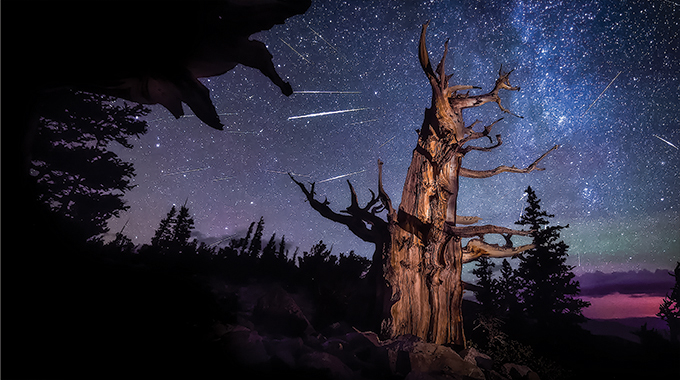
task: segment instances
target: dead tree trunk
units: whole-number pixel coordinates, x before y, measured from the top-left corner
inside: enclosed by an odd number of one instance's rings
[[[405,334],[413,334],[429,342],[465,345],[461,307],[464,286],[461,280],[462,265],[484,255],[494,257],[513,256],[533,246],[512,247],[512,235],[527,235],[532,231],[519,231],[491,225],[477,226],[459,226],[476,223],[480,218],[456,216],[460,176],[475,178],[486,178],[503,172],[526,173],[541,169],[536,166],[556,145],[526,168],[502,166],[486,171],[469,170],[461,166],[464,156],[472,150],[489,151],[502,145],[501,135],[496,135],[496,144],[489,135],[492,128],[500,119],[486,126],[480,131],[472,130],[477,121],[467,128],[464,124],[461,110],[494,101],[505,113],[511,113],[502,106],[498,93],[501,89],[515,91],[520,89],[509,84],[509,73],[500,72],[493,89],[488,93],[480,95],[458,92],[478,88],[464,85],[448,86],[450,76],[445,75],[445,60],[448,49],[448,40],[445,46],[443,56],[435,72],[431,66],[426,46],[427,23],[422,26],[418,54],[420,63],[432,87],[432,104],[426,111],[406,177],[399,209],[395,210],[382,185],[382,162],[379,162],[379,191],[364,208],[359,206],[356,194],[350,182],[351,206],[339,213],[330,210],[329,201],[320,202],[314,198],[314,183],[309,190],[302,184],[296,181],[314,209],[327,218],[346,225],[357,236],[376,245],[371,272],[376,282],[376,313],[382,321],[382,334],[392,337]],[[503,246],[486,243],[482,238],[487,234],[503,234],[507,243]],[[465,145],[470,141],[487,137],[492,145],[488,147]],[[473,238],[463,247],[463,238]],[[385,220],[378,215],[386,212]]]

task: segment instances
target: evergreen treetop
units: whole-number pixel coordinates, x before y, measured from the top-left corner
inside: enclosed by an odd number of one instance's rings
[[[574,281],[573,267],[566,264],[568,245],[560,240],[560,231],[568,226],[549,226],[550,222],[548,218],[555,217],[541,209],[540,200],[530,186],[526,191],[528,204],[519,220],[516,224],[528,226],[534,231],[531,235],[535,248],[524,252],[520,257],[519,267],[516,272],[519,288],[518,297],[521,301],[523,310],[529,317],[537,320],[541,323],[559,322],[573,323],[583,321],[582,309],[589,306],[588,302],[575,298],[580,292],[580,287],[578,281]]]

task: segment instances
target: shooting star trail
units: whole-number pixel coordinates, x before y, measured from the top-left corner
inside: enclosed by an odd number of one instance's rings
[[[339,53],[337,49],[324,38],[317,32],[308,25],[307,25],[310,30],[317,36],[322,40],[331,48],[337,53]]]
[[[619,71],[617,74],[609,83],[605,88],[591,104],[588,108],[581,116],[584,116],[594,105],[604,93],[618,77],[623,71]]]
[[[336,114],[351,112],[353,112],[370,109],[371,108],[356,108],[358,109],[353,109],[334,111],[323,112],[304,115],[294,116],[288,118],[287,120],[292,120],[297,119],[306,118]]]
[[[329,91],[321,90],[302,90],[298,91],[295,91],[292,93],[297,94],[361,94],[361,91],[335,91],[327,90]]]
[[[225,176],[227,177],[216,178],[212,180],[212,182],[216,182],[224,180],[232,179],[236,178],[232,176]]]
[[[188,114],[190,115],[183,115],[178,118],[172,117],[174,116],[164,117],[158,118],[150,120],[147,120],[147,122],[153,122],[161,120],[181,119],[193,117],[197,116],[193,114]],[[218,116],[237,115],[239,114],[235,112],[229,112],[227,113],[223,113],[217,114]]]
[[[671,146],[676,149],[680,150],[680,148],[669,141],[655,134],[652,136],[654,136]]]
[[[297,54],[305,61],[310,64],[312,63],[305,57],[300,53],[284,40],[281,38],[279,39],[285,44],[292,50]]]
[[[262,129],[258,131],[239,131],[225,130],[224,132],[228,133],[239,134],[255,134],[257,135],[263,132],[265,130],[263,129]]]
[[[214,247],[232,238],[237,235],[233,234],[235,235],[230,235],[224,238],[219,240],[216,242],[209,245],[207,246],[210,248]]]
[[[392,140],[396,138],[396,135],[394,136],[379,146],[378,147],[377,149],[379,149],[383,146],[387,144],[392,141]]]
[[[529,194],[526,192],[524,192],[522,196],[518,199],[518,202],[520,202],[523,198],[527,196]],[[522,208],[519,215],[519,219],[521,219],[523,215],[524,208]]]
[[[311,176],[309,175],[305,175],[292,172],[281,171],[264,169],[265,172],[288,175],[289,174],[298,177],[304,177],[311,178]]]
[[[376,121],[380,119],[370,119],[372,120],[361,121],[348,124],[346,125],[349,126],[356,125],[366,123]]]
[[[201,171],[209,169],[211,167],[206,167],[204,168],[192,169],[175,172],[174,172],[163,174],[163,176],[168,176],[175,175],[184,174],[188,173]]]
[[[316,182],[318,183],[322,183],[327,182],[338,179],[354,175],[365,172],[366,171],[365,169],[363,170],[346,174],[333,177]]]

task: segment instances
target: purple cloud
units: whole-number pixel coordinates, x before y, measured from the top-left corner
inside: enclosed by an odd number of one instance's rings
[[[674,284],[674,278],[668,270],[657,269],[654,273],[647,270],[636,271],[605,273],[598,271],[591,273],[585,273],[575,278],[580,282],[581,290],[580,296],[585,296],[598,297],[613,293],[630,294],[645,294],[651,296],[664,296],[669,293]]]

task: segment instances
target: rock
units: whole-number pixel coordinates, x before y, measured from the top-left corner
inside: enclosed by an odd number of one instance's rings
[[[305,346],[301,338],[297,337],[298,338],[289,338],[278,340],[273,339],[271,340],[265,340],[265,347],[267,352],[271,357],[272,365],[276,367],[282,367],[286,369],[293,369],[296,365],[297,360],[303,353],[313,352],[313,350]]]
[[[460,356],[467,362],[474,364],[480,368],[488,371],[492,370],[493,364],[493,360],[487,355],[480,352],[474,348],[471,347],[460,352]]]
[[[355,378],[353,371],[343,363],[340,359],[333,355],[323,352],[311,352],[301,356],[297,363],[297,369],[308,375],[312,375],[318,379],[347,380]]]
[[[314,329],[300,308],[292,297],[281,286],[275,286],[259,298],[253,312],[253,321],[260,331],[271,334],[293,337],[302,337],[314,333]]]
[[[484,380],[484,374],[481,369],[474,364],[465,361],[454,351],[448,347],[432,343],[426,343],[414,336],[402,336],[385,345],[387,349],[390,368],[393,374],[399,376],[407,375],[410,371],[420,372],[435,376],[443,375],[453,377],[463,377]]]
[[[529,367],[512,363],[505,363],[502,367],[502,373],[506,376],[512,380],[540,380],[538,374],[530,369]]]
[[[382,345],[382,343],[378,337],[376,333],[369,331],[363,332],[356,331],[345,334],[343,340],[347,342],[354,349],[361,347],[378,347]]]
[[[357,331],[351,326],[347,323],[343,321],[339,321],[332,324],[328,326],[321,331],[323,335],[328,337],[341,336],[350,333]]]
[[[508,378],[502,375],[501,374],[494,370],[491,370],[486,372],[486,380],[509,380]]]
[[[390,377],[391,372],[388,357],[387,350],[374,332],[361,332],[356,330],[345,335],[342,340],[348,343],[343,347],[344,356],[342,358],[349,367],[355,370],[360,370],[364,377],[380,379]]]
[[[223,348],[229,362],[237,363],[242,366],[249,367],[266,365],[270,358],[265,349],[262,337],[255,331],[249,330],[241,326],[238,326],[231,331],[223,335],[221,340],[223,344]]]
[[[405,380],[440,380],[441,378],[440,376],[436,376],[425,372],[415,371],[411,371],[405,378]]]

